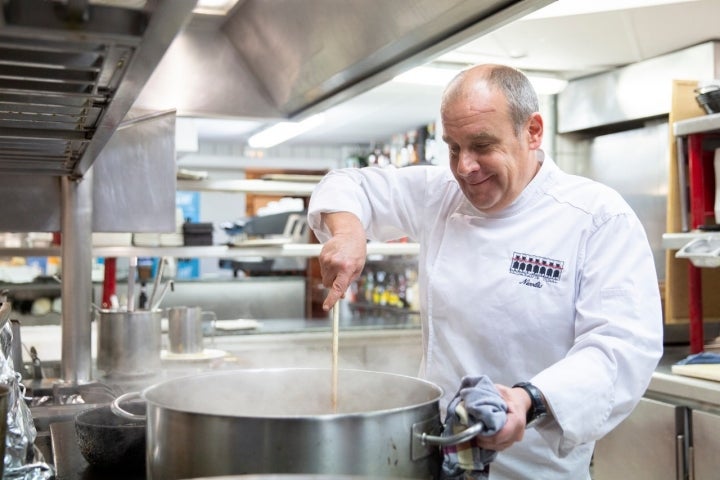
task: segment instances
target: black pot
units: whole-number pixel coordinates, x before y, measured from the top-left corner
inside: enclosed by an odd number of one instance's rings
[[[711,86],[704,89],[696,89],[696,100],[699,106],[705,110],[707,114],[712,114],[720,112],[720,86]]]
[[[144,421],[129,420],[114,414],[109,405],[84,411],[78,414],[75,419],[75,426],[79,449],[88,464],[96,468],[141,471],[145,469],[146,425]],[[142,402],[127,403],[127,409],[133,413],[144,415],[146,411],[146,405]]]

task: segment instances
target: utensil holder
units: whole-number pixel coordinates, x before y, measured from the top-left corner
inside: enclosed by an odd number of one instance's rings
[[[139,376],[157,373],[161,366],[161,310],[150,311],[146,310],[129,311],[114,311],[100,310],[99,315],[97,362],[98,369],[104,371],[106,376]]]

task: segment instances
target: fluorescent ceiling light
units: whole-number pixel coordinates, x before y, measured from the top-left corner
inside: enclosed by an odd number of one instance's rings
[[[551,95],[560,93],[567,85],[568,81],[560,78],[545,76],[539,76],[528,74],[528,78],[536,91],[537,95]]]
[[[224,15],[231,10],[238,0],[198,0],[194,12],[195,13],[217,15]]]
[[[141,9],[145,8],[146,4],[146,0],[90,0],[90,4],[96,5],[100,5],[133,9]]]
[[[427,66],[420,66],[407,71],[393,78],[392,82],[426,85],[445,86],[462,70],[458,69],[443,68]]]
[[[443,68],[428,66],[422,66],[414,68],[395,77],[392,81],[396,82],[426,85],[446,86],[462,69]],[[566,87],[567,81],[559,78],[547,76],[539,76],[531,74],[527,74],[528,78],[539,95],[550,95],[559,93]]]
[[[300,122],[280,122],[250,137],[248,141],[248,145],[253,148],[269,148],[308,131],[320,125],[325,122],[324,114],[322,113],[310,117]]]
[[[683,3],[696,0],[605,0],[601,1],[595,0],[558,0],[530,14],[522,19],[533,19],[557,17],[612,11],[657,6],[661,5]]]

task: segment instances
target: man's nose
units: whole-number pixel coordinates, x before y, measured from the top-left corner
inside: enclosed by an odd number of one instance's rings
[[[475,172],[479,169],[479,166],[474,155],[470,151],[462,150],[458,155],[457,172],[459,175],[466,176],[471,174]]]

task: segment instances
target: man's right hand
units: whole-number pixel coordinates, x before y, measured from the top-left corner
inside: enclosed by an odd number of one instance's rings
[[[342,298],[353,280],[359,277],[362,272],[365,263],[367,251],[366,237],[364,229],[359,219],[353,214],[346,212],[337,212],[322,214],[323,221],[333,235],[323,246],[318,258],[320,265],[322,285],[330,290],[323,303],[323,309],[328,312],[338,300]]]

